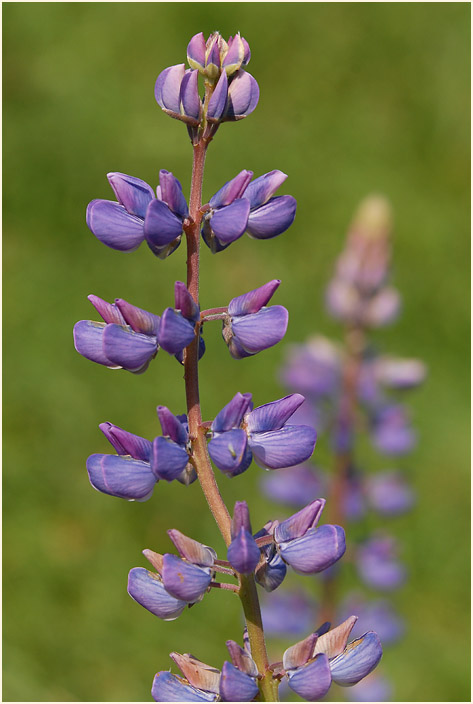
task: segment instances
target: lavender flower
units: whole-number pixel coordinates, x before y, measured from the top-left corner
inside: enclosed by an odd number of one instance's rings
[[[242,574],[248,574],[254,571],[260,559],[260,550],[253,537],[251,531],[251,526],[247,504],[244,502],[236,502],[232,524],[232,540],[227,553],[229,562],[236,571]]]
[[[237,394],[216,417],[211,426],[212,438],[209,443],[209,454],[219,469],[230,476],[240,474],[248,468],[253,456],[257,464],[267,469],[274,469],[296,465],[306,460],[312,454],[316,440],[316,433],[312,427],[285,424],[305,399],[299,394],[293,394],[250,411],[251,394]]]
[[[251,356],[278,343],[286,333],[288,321],[288,311],[282,306],[266,306],[280,284],[280,280],[272,280],[265,285],[231,300],[228,309],[228,316],[224,319],[222,335],[229,348],[232,357],[238,359]]]

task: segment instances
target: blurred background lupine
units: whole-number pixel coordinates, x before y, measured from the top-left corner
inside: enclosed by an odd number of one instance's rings
[[[308,497],[321,494],[329,498],[328,508],[332,521],[346,528],[348,549],[344,564],[350,563],[365,591],[341,591],[342,566],[339,562],[321,575],[312,600],[299,591],[281,593],[275,608],[268,598],[263,610],[269,621],[266,634],[293,636],[294,629],[303,634],[308,612],[322,620],[334,621],[356,613],[360,617],[353,632],[361,635],[367,622],[380,636],[384,646],[397,641],[405,631],[402,618],[388,598],[379,598],[403,586],[406,579],[406,568],[399,556],[401,550],[397,540],[390,532],[390,518],[406,513],[416,502],[402,459],[415,447],[416,437],[404,399],[405,392],[422,384],[427,373],[421,360],[384,355],[371,341],[372,331],[394,323],[400,314],[401,296],[390,280],[392,249],[392,212],[386,197],[372,195],[364,199],[353,218],[344,248],[337,260],[334,275],[327,285],[325,298],[328,313],[342,324],[342,337],[336,342],[316,334],[304,344],[293,345],[287,350],[285,363],[281,371],[281,381],[288,390],[304,394],[306,400],[298,410],[299,417],[313,420],[319,439],[325,434],[332,456],[331,466],[324,470],[308,463],[264,477],[260,486],[270,497],[291,507],[305,505]],[[391,700],[395,690],[381,674],[382,668],[347,692],[346,697],[359,701]],[[360,449],[367,438],[377,454],[375,467],[365,467]],[[284,615],[292,604],[296,607],[287,626]],[[385,461],[395,468],[385,470]]]
[[[382,674],[395,685],[394,700],[467,700],[469,696],[468,460],[469,424],[468,364],[469,158],[469,4],[300,4],[273,4],[216,5],[190,4],[11,3],[3,6],[4,52],[4,212],[5,358],[4,566],[4,700],[149,700],[149,674],[168,661],[170,628],[175,651],[200,653],[201,633],[210,626],[215,633],[206,662],[223,662],[227,637],[242,645],[239,609],[216,589],[194,609],[195,631],[180,619],[172,624],[158,622],[127,597],[122,566],[136,564],[136,545],[153,545],[178,512],[183,531],[199,516],[203,542],[210,543],[214,528],[194,483],[183,493],[178,482],[156,486],[161,498],[159,516],[152,501],[132,505],[124,518],[120,502],[92,493],[85,474],[83,456],[97,447],[97,425],[109,417],[122,428],[141,429],[145,438],[156,435],[154,412],[157,394],[167,408],[181,408],[182,396],[174,384],[176,361],[163,352],[143,376],[110,372],[82,360],[71,347],[69,321],[84,317],[84,293],[94,293],[111,302],[116,296],[159,313],[175,303],[168,282],[182,279],[183,247],[166,261],[167,276],[157,276],[154,258],[142,247],[133,255],[139,264],[131,268],[129,256],[108,250],[92,237],[84,222],[84,207],[93,197],[111,198],[104,174],[108,169],[137,174],[155,187],[161,164],[176,174],[186,173],[189,155],[181,124],[168,120],[166,139],[159,138],[162,122],[151,87],[161,67],[182,61],[181,46],[201,28],[206,36],[217,27],[226,36],[239,28],[252,46],[251,71],[265,88],[254,116],[219,134],[219,154],[208,171],[205,188],[209,195],[249,165],[256,176],[278,169],[290,175],[290,192],[298,200],[298,217],[273,249],[245,237],[219,255],[227,266],[215,267],[209,256],[202,261],[208,292],[219,289],[225,303],[275,278],[284,282],[284,300],[278,291],[270,305],[283,304],[291,312],[286,340],[298,343],[314,331],[334,339],[340,326],[322,314],[321,296],[356,205],[372,190],[389,194],[395,215],[394,280],[403,296],[403,312],[397,324],[372,333],[381,349],[422,359],[429,370],[429,382],[408,401],[419,443],[403,463],[415,496],[415,509],[390,521],[409,577],[402,589],[388,595],[407,627],[403,637],[386,649]],[[275,377],[282,358],[277,346],[238,365],[221,351],[220,330],[207,327],[201,373],[208,396],[208,418],[214,417],[239,389],[260,388],[255,406],[285,393]],[[252,513],[274,516],[274,503],[259,494],[260,473],[246,471],[238,480]],[[330,452],[322,439],[317,448],[316,462],[328,468]],[[365,467],[372,467],[375,455],[368,443],[361,450]],[[445,632],[455,634],[455,649],[445,648]],[[383,683],[376,679],[370,687],[383,700]],[[230,503],[235,488],[221,484],[224,497]],[[376,610],[389,613],[385,595]],[[38,315],[31,301],[41,301]]]

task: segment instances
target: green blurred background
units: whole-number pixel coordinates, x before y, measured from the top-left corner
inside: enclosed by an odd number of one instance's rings
[[[218,667],[225,657],[225,639],[242,637],[238,600],[216,591],[173,623],[160,622],[126,596],[128,568],[146,564],[140,549],[169,550],[166,528],[175,527],[222,549],[197,485],[160,484],[148,503],[126,503],[91,490],[84,461],[92,452],[109,451],[97,425],[105,419],[150,439],[160,432],[154,406],[164,403],[177,413],[184,411],[182,373],[174,360],[162,352],[144,376],[108,371],[81,358],[72,348],[72,323],[94,315],[85,295],[93,293],[109,300],[119,296],[156,313],[172,303],[172,282],[185,276],[184,246],[162,263],[143,246],[130,256],[105,248],[85,226],[85,206],[93,197],[112,198],[105,174],[114,170],[136,175],[156,186],[159,168],[171,170],[189,189],[191,150],[184,125],[163,115],[152,97],[155,78],[164,67],[184,61],[187,42],[194,33],[218,30],[226,37],[239,29],[253,48],[250,70],[261,86],[260,105],[249,119],[222,127],[208,153],[204,198],[245,167],[259,175],[277,167],[290,175],[282,191],[298,197],[298,215],[291,231],[270,242],[242,239],[217,257],[204,248],[202,259],[202,306],[224,305],[232,297],[277,277],[284,281],[274,300],[290,309],[289,342],[301,341],[314,331],[336,336],[339,328],[323,312],[323,291],[358,200],[374,190],[390,196],[395,213],[394,281],[404,296],[404,313],[397,325],[375,334],[378,344],[389,353],[424,358],[429,368],[428,384],[410,400],[421,443],[404,463],[420,496],[415,511],[387,527],[400,538],[411,579],[394,599],[410,625],[405,639],[385,652],[383,670],[395,683],[395,701],[456,701],[469,699],[469,157],[469,5],[464,3],[11,3],[3,5],[4,53],[4,439],[4,701],[147,701],[154,672],[170,666],[169,651],[191,652]],[[281,345],[251,359],[236,362],[226,353],[218,325],[206,329],[207,353],[201,364],[203,412],[208,420],[238,391],[252,390],[257,405],[283,395],[276,376],[284,352]],[[218,478],[227,503],[247,497],[255,525],[284,512],[257,493],[262,470],[254,466],[235,481]]]

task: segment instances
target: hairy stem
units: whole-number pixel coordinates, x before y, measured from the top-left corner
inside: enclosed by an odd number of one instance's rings
[[[206,428],[202,426],[198,373],[198,337],[196,336],[191,344],[186,348],[184,356],[184,372],[189,429],[192,446],[192,455],[198,478],[208,504],[227,546],[231,543],[231,518],[219,491],[209,459],[206,438]],[[262,677],[259,681],[260,695],[263,701],[278,701],[277,692],[277,683],[272,678],[265,644],[261,613],[254,575],[239,575],[239,584],[238,593],[244,611],[253,658]],[[199,304],[199,257],[202,189],[205,158],[208,143],[202,138],[194,147],[191,191],[189,205],[190,221],[185,230],[187,241],[187,287],[195,302]],[[232,589],[231,585],[218,588]]]

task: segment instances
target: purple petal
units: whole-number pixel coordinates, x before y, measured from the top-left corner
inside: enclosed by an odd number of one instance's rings
[[[217,556],[216,552],[211,548],[186,536],[176,529],[171,529],[167,531],[170,538],[177,549],[181,557],[194,564],[205,567],[212,567]]]
[[[153,190],[148,184],[141,179],[117,172],[111,172],[106,175],[119,203],[124,206],[129,213],[138,217],[144,219],[149,202],[155,198]]]
[[[243,528],[251,534],[252,532],[248,506],[246,501],[238,501],[235,503],[232,522],[231,528],[231,532],[232,538],[236,537],[239,532]]]
[[[225,660],[222,670],[220,682],[220,693],[222,701],[233,702],[251,702],[258,693],[259,689],[254,679],[248,675],[242,672],[229,662]]]
[[[240,346],[247,352],[252,355],[269,348],[280,342],[286,333],[288,322],[288,310],[282,306],[276,305],[277,306],[265,307],[256,313],[242,316],[236,316],[232,318],[231,326],[234,337]]]
[[[376,448],[383,453],[396,456],[408,453],[414,446],[416,442],[416,436],[408,421],[404,408],[400,405],[397,406],[387,406],[380,411],[375,420],[375,427],[372,433],[372,439]]]
[[[233,665],[242,672],[253,677],[258,676],[258,670],[256,665],[250,654],[243,648],[233,640],[228,640],[226,643]]]
[[[121,251],[131,251],[136,250],[144,239],[143,220],[128,213],[124,206],[112,201],[97,199],[88,204],[86,218],[87,225],[94,235],[103,243],[109,247]]]
[[[228,549],[227,558],[234,569],[241,574],[248,574],[253,572],[259,562],[260,556],[260,551],[252,535],[243,526],[238,533],[233,539]]]
[[[132,328],[134,332],[141,333],[150,336],[157,336],[159,331],[160,321],[159,316],[148,312],[133,305],[122,299],[115,299],[116,306],[125,322]]]
[[[214,438],[209,442],[208,447],[209,454],[212,460],[221,471],[230,476],[235,476],[244,472],[248,468],[251,463],[252,456],[248,449],[246,433],[240,429],[235,429],[223,433]]]
[[[343,529],[339,526],[327,524],[311,530],[304,536],[279,545],[279,550],[282,557],[297,573],[306,575],[317,573],[329,567],[341,558],[345,551],[345,534]]]
[[[257,239],[268,239],[276,236],[287,230],[294,221],[296,210],[296,201],[292,196],[286,195],[273,198],[264,205],[250,212],[248,220],[247,230],[248,234]]]
[[[171,595],[188,603],[193,603],[199,600],[208,588],[211,581],[211,572],[210,568],[202,568],[187,562],[176,556],[171,554],[165,554],[163,558],[163,571],[162,575],[165,588]]]
[[[182,187],[178,179],[170,172],[163,169],[159,173],[159,199],[165,202],[168,206],[178,217],[182,219],[188,216],[188,208],[187,203],[182,191]]]
[[[168,671],[161,671],[156,674],[153,683],[151,693],[154,701],[161,702],[209,702],[214,701],[218,698],[216,694],[205,692],[194,687],[175,675]]]
[[[206,47],[204,35],[200,32],[192,37],[187,47],[187,59],[191,68],[204,70],[205,62],[205,55]]]
[[[228,43],[228,51],[222,62],[222,68],[225,68],[226,73],[230,76],[239,69],[245,56],[245,47],[239,33],[232,38],[231,37]]]
[[[121,366],[130,371],[136,371],[140,370],[156,355],[158,347],[157,342],[155,337],[149,336],[134,332],[129,328],[114,324],[110,324],[105,327],[103,334],[103,349],[105,354],[113,363]]]
[[[228,95],[228,81],[226,72],[224,70],[221,74],[216,86],[209,101],[207,109],[207,118],[210,122],[219,121],[225,108]]]
[[[318,653],[325,653],[330,660],[343,652],[346,647],[348,639],[357,621],[357,616],[350,616],[340,625],[321,634],[315,645],[314,651],[314,655]]]
[[[89,295],[87,300],[89,300],[106,323],[115,323],[121,325],[127,324],[126,322],[117,306],[115,304],[111,304],[100,298],[94,295]]]
[[[214,212],[210,219],[210,225],[213,236],[217,238],[220,243],[227,245],[235,241],[242,236],[245,231],[248,219],[249,209],[249,202],[242,198],[236,200],[232,203]]]
[[[362,579],[367,585],[377,589],[390,591],[401,586],[405,580],[406,576],[406,568],[398,559],[396,553],[396,546],[394,540],[387,538],[375,538],[368,541],[359,547],[357,557],[357,566],[359,574]]]
[[[325,499],[316,499],[304,508],[287,519],[278,524],[275,529],[274,535],[276,542],[280,543],[286,541],[301,537],[311,528],[315,528],[319,520],[325,505]]]
[[[187,605],[184,601],[176,599],[169,594],[165,589],[163,584],[158,577],[144,568],[139,567],[132,569],[129,573],[127,590],[130,596],[141,605],[155,615],[166,621],[170,621],[176,619],[182,612]]]
[[[93,321],[82,320],[75,324],[73,331],[74,343],[75,348],[81,355],[90,360],[114,369],[118,369],[122,366],[114,363],[106,356],[103,350],[103,335],[106,324]]]
[[[252,398],[252,393],[246,393],[242,394],[239,391],[233,398],[217,415],[212,423],[212,431],[220,433],[239,427],[245,414],[251,406]]]
[[[378,636],[375,632],[370,631],[360,638],[350,643],[342,654],[330,661],[330,668],[333,681],[342,686],[349,686],[357,683],[374,669],[382,657],[382,647]]]
[[[314,632],[302,640],[287,649],[286,650],[283,655],[283,666],[286,671],[301,667],[307,663],[313,656],[314,647],[318,637],[317,632]]]
[[[220,671],[202,662],[190,654],[186,654],[182,655],[173,651],[170,656],[177,665],[185,677],[192,686],[199,688],[208,692],[212,692],[218,695],[219,689]]]
[[[278,170],[274,170],[257,178],[249,184],[243,196],[249,200],[252,210],[265,204],[274,194],[287,178],[287,175]]]
[[[191,321],[195,322],[199,319],[200,313],[200,309],[193,299],[186,286],[183,282],[177,281],[174,288],[175,296],[175,309],[181,313],[183,317]]]
[[[182,220],[175,215],[164,201],[157,199],[151,202],[148,208],[144,224],[144,237],[151,246],[162,247],[170,244],[178,237],[182,234]]]
[[[259,89],[257,81],[248,73],[240,69],[234,76],[229,86],[227,103],[224,111],[223,119],[228,120],[235,120],[243,118],[250,114],[255,108],[259,99]]]
[[[413,490],[409,487],[401,473],[394,471],[389,472],[383,472],[373,476],[370,476],[367,482],[367,490],[369,501],[373,509],[384,515],[392,516],[401,514],[410,509],[414,502],[414,495]]]
[[[157,479],[163,479],[169,481],[177,479],[187,464],[189,458],[185,449],[171,440],[160,436],[155,438],[152,444],[152,453],[150,463],[152,471]]]
[[[285,564],[279,555],[275,550],[274,544],[264,549],[263,551],[268,553],[265,563],[257,569],[255,577],[257,583],[264,588],[267,592],[271,592],[280,586],[286,575],[287,569]]]
[[[99,491],[120,498],[131,500],[144,500],[150,497],[156,483],[156,479],[152,473],[148,463],[128,457],[112,455],[94,454],[87,459],[87,469],[92,486]]]
[[[178,114],[180,113],[180,91],[181,83],[185,73],[185,68],[184,64],[178,64],[170,67],[161,72],[157,79],[155,86],[155,99],[163,110]]]
[[[180,352],[192,342],[195,336],[194,325],[172,308],[167,308],[162,314],[159,336],[159,345],[170,354],[175,354]]]
[[[280,429],[299,407],[301,406],[305,399],[302,395],[297,393],[286,396],[281,399],[265,404],[251,411],[247,419],[247,426],[250,433],[276,430]]]
[[[186,445],[188,438],[188,433],[186,428],[181,420],[186,419],[186,416],[178,417],[171,413],[167,407],[163,406],[157,406],[157,413],[161,426],[163,435],[168,437],[175,442],[181,445]]]
[[[180,96],[181,114],[188,118],[191,118],[192,122],[188,121],[192,124],[198,125],[200,120],[202,105],[198,90],[198,70],[190,70],[185,73],[181,83]]]
[[[323,654],[318,654],[313,661],[289,674],[289,687],[300,696],[307,701],[316,701],[322,698],[329,691],[332,679],[328,660],[327,656]]]
[[[151,451],[151,442],[146,439],[128,432],[109,422],[100,423],[99,427],[107,439],[111,444],[119,455],[129,455],[135,459],[141,460],[145,462],[149,462]]]
[[[259,466],[268,469],[276,469],[288,467],[300,464],[308,459],[312,455],[316,442],[316,430],[309,426],[297,425],[299,426],[286,426],[276,431],[270,431],[263,433],[255,433],[249,436],[249,445],[253,453],[255,460]]]
[[[280,279],[276,279],[269,282],[264,285],[245,294],[239,296],[231,300],[228,307],[228,312],[230,316],[240,316],[257,313],[260,309],[268,303],[281,283]]]
[[[225,183],[223,187],[218,190],[210,200],[209,203],[212,209],[215,209],[230,205],[235,200],[241,198],[253,175],[253,171],[242,170],[236,177]]]

